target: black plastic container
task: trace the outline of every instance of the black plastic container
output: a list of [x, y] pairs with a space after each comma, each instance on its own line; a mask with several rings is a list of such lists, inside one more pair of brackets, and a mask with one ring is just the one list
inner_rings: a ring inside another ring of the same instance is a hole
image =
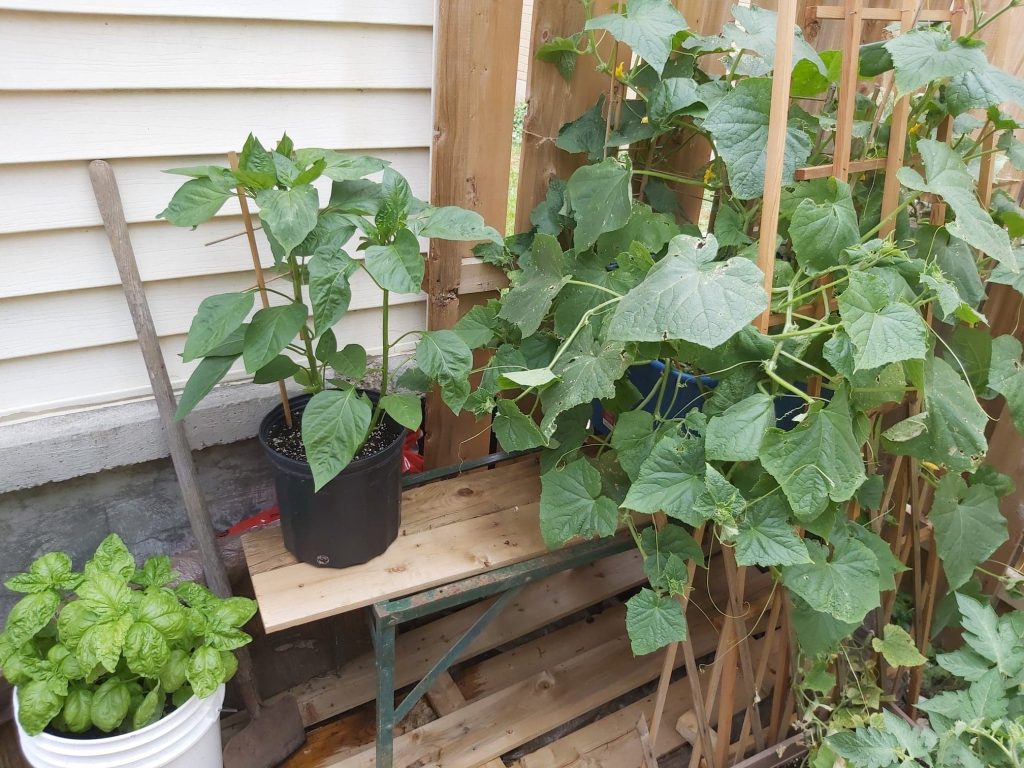
[[[401, 451], [406, 430], [385, 415], [389, 436], [395, 435], [385, 449], [379, 453], [354, 461], [318, 492], [314, 492], [313, 476], [308, 463], [287, 457], [269, 447], [266, 440], [271, 429], [284, 423], [283, 407], [278, 404], [261, 422], [258, 437], [270, 461], [274, 478], [285, 546], [298, 560], [320, 567], [342, 568], [366, 562], [383, 553], [397, 537], [401, 518]], [[301, 395], [288, 400], [297, 421], [310, 395]], [[377, 393], [368, 393], [375, 401]]]

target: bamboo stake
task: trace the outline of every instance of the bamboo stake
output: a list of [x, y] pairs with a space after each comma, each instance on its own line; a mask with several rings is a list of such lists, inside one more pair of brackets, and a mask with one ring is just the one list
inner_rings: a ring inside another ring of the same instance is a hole
[[[881, 214], [883, 221], [899, 204], [900, 185], [896, 173], [904, 165], [906, 140], [908, 130], [907, 121], [910, 109], [909, 94], [897, 99], [893, 107], [886, 163]], [[905, 33], [913, 27], [915, 17], [920, 11], [920, 4], [912, 0], [902, 0], [901, 13], [901, 32]], [[894, 217], [880, 229], [879, 236], [885, 238], [894, 230], [896, 222]], [[880, 103], [878, 110], [880, 116], [882, 107]]]
[[[783, 178], [783, 167], [791, 85], [792, 61], [795, 37], [793, 32], [797, 14], [797, 0], [780, 0], [778, 10], [772, 91], [766, 151], [769, 159], [765, 171], [764, 196], [759, 232], [758, 265], [764, 276], [765, 293], [770, 296], [773, 282], [775, 251]], [[763, 334], [768, 330], [770, 314], [770, 301], [757, 320], [756, 325]]]
[[[269, 300], [255, 236], [255, 232], [252, 221], [247, 199], [243, 187], [239, 184], [236, 189], [241, 210], [247, 239], [253, 263], [258, 290], [263, 308], [269, 308]], [[285, 383], [282, 379], [278, 383], [279, 393], [286, 425], [289, 429], [293, 429], [293, 419]], [[236, 152], [232, 151], [228, 153], [229, 164], [232, 170], [238, 171], [238, 157]]]

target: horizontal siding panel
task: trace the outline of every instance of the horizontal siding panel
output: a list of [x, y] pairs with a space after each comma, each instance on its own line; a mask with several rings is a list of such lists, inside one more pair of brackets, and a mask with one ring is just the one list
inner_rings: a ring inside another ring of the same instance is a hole
[[4, 43], [0, 47], [0, 80], [8, 90], [178, 89], [430, 89], [432, 67], [432, 29], [424, 27], [340, 25], [179, 18], [172, 19], [0, 12]]
[[66, 92], [31, 93], [5, 92], [0, 117], [0, 133], [5, 142], [4, 163], [18, 163], [202, 154], [222, 154], [235, 147], [248, 130], [262, 136], [279, 136], [287, 130], [304, 146], [341, 146], [349, 149], [423, 147], [431, 145], [430, 91], [417, 91], [236, 91], [214, 92], [184, 91], [158, 92], [131, 91], [90, 93]]
[[[0, 323], [4, 330], [0, 343], [0, 360], [118, 343], [135, 339], [136, 335], [122, 290], [118, 286], [83, 291], [6, 299], [0, 307]], [[209, 295], [244, 290], [255, 285], [251, 271], [200, 278], [165, 281], [146, 285], [146, 293], [158, 335], [165, 336], [186, 333], [201, 301]], [[381, 292], [364, 271], [360, 270], [352, 278], [351, 310], [380, 307]], [[392, 304], [421, 302], [424, 296], [413, 294], [392, 294]], [[287, 280], [269, 284], [286, 293], [290, 293]], [[286, 303], [283, 297], [270, 294], [270, 304]], [[275, 275], [267, 272], [268, 280]]]
[[434, 20], [434, 0], [287, 0], [244, 0], [126, 0], [0, 0], [0, 9], [79, 14], [111, 14], [137, 16], [260, 19], [291, 21], [313, 21], [339, 23], [384, 24], [431, 26]]
[[[105, 347], [42, 355], [0, 363], [0, 420], [9, 421], [46, 412], [151, 395], [151, 388], [137, 343], [132, 341]], [[371, 354], [381, 354], [379, 338], [380, 309], [373, 309], [347, 314], [335, 329], [342, 343], [362, 343]], [[161, 339], [163, 354], [173, 386], [182, 388], [194, 364], [183, 364], [178, 356], [184, 344], [184, 335], [175, 335]], [[390, 325], [394, 339], [405, 332], [425, 328], [425, 303], [419, 302], [395, 307], [390, 316]], [[412, 339], [403, 342], [395, 348], [394, 353], [408, 352], [415, 344]], [[246, 379], [239, 364], [233, 380]]]
[[[0, 236], [0, 272], [11, 275], [10, 280], [0, 281], [0, 299], [121, 285], [105, 233], [101, 227], [81, 229]], [[252, 262], [242, 221], [240, 217], [215, 220], [199, 230], [172, 227], [164, 222], [131, 225], [130, 233], [142, 279], [147, 282], [185, 279], [252, 271]], [[274, 266], [270, 247], [261, 232], [257, 232], [257, 243], [263, 266], [268, 269]], [[353, 258], [361, 258], [356, 237], [345, 248]], [[231, 237], [208, 246], [204, 242]], [[421, 238], [421, 248], [426, 251], [427, 241]], [[0, 305], [0, 319], [5, 315]]]
[[[89, 177], [87, 161], [77, 161], [0, 166], [0, 229], [0, 234], [92, 226], [101, 224]], [[151, 222], [166, 205], [177, 188], [186, 181], [185, 177], [163, 173], [164, 169], [197, 165], [227, 165], [224, 154], [195, 156], [112, 160], [127, 219], [130, 223]], [[358, 153], [376, 156], [391, 162], [397, 171], [407, 177], [415, 194], [425, 200], [429, 191], [429, 151], [426, 147], [409, 149], [369, 149]], [[233, 197], [220, 211], [219, 216], [239, 215], [240, 210]], [[324, 177], [316, 182], [324, 201], [331, 182]], [[243, 129], [239, 129], [234, 141], [240, 149]], [[309, 146], [304, 137], [295, 133], [300, 146]]]

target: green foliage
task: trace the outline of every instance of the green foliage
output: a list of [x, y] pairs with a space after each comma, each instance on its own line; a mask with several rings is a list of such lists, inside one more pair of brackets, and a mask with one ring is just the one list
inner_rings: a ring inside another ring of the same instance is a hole
[[82, 573], [73, 571], [70, 557], [60, 552], [45, 554], [32, 564], [28, 572], [14, 576], [4, 583], [9, 589], [27, 594], [13, 607], [0, 638], [0, 665], [9, 681], [17, 687], [20, 724], [31, 735], [50, 728], [59, 732], [82, 733], [94, 728], [104, 732], [126, 732], [144, 727], [165, 715], [168, 695], [207, 697], [233, 676], [236, 665], [229, 651], [247, 644], [252, 639], [240, 629], [256, 612], [256, 603], [246, 598], [221, 599], [193, 582], [180, 582], [174, 590], [170, 586], [179, 579], [166, 556], [151, 557], [138, 570], [133, 556], [115, 533], [103, 540]]
[[[396, 395], [389, 365], [381, 365], [380, 399], [373, 401], [351, 390], [367, 373], [366, 351], [360, 345], [340, 344], [333, 330], [349, 311], [354, 274], [362, 269], [383, 293], [380, 338], [381, 355], [386, 359], [403, 337], [393, 339], [387, 322], [392, 293], [420, 293], [425, 271], [419, 238], [478, 241], [504, 252], [504, 239], [475, 212], [449, 206], [435, 207], [414, 198], [407, 181], [380, 159], [314, 148], [295, 149], [287, 136], [271, 151], [250, 134], [240, 154], [238, 170], [214, 166], [174, 169], [168, 172], [189, 177], [160, 216], [175, 225], [194, 227], [214, 216], [226, 200], [240, 192], [252, 201], [286, 287], [272, 286], [272, 306], [253, 311], [256, 289], [208, 297], [202, 301], [190, 329], [181, 358], [186, 362], [198, 361], [180, 398], [175, 418], [184, 419], [241, 358], [256, 384], [292, 379], [312, 395], [302, 419], [302, 437], [317, 489], [345, 469], [386, 415], [410, 430], [419, 425], [421, 409], [408, 395]], [[470, 349], [461, 339], [423, 334], [425, 347], [403, 376], [418, 379], [422, 392], [439, 383], [444, 401], [457, 412], [469, 396]], [[332, 181], [330, 201], [323, 207], [313, 182], [322, 176]], [[380, 183], [365, 177], [381, 173]], [[623, 182], [628, 184], [629, 172], [622, 170]]]
[[[829, 656], [856, 648], [852, 635], [905, 568], [887, 543], [895, 502], [885, 474], [896, 456], [909, 456], [935, 499], [927, 515], [949, 585], [961, 589], [1007, 536], [996, 501], [1007, 483], [984, 465], [988, 417], [978, 400], [1003, 395], [1018, 427], [1024, 427], [1024, 352], [1011, 336], [993, 340], [981, 308], [989, 283], [1003, 283], [1024, 291], [1023, 214], [1010, 196], [995, 194], [987, 207], [977, 197], [975, 164], [991, 148], [1024, 165], [1015, 121], [1000, 111], [1000, 103], [1024, 101], [1024, 84], [987, 63], [976, 29], [954, 40], [945, 25], [929, 24], [860, 48], [862, 77], [893, 71], [898, 93], [911, 93], [906, 167], [900, 170], [897, 207], [882, 212], [883, 170], [795, 182], [796, 168], [834, 162], [839, 51], [815, 52], [794, 28], [793, 88], [785, 135], [781, 204], [772, 278], [766, 285], [757, 238], [765, 180], [777, 16], [763, 8], [738, 6], [720, 35], [694, 35], [670, 0], [628, 0], [595, 19], [587, 2], [584, 30], [547, 43], [537, 55], [569, 80], [587, 58], [629, 95], [614, 108], [604, 96], [562, 127], [553, 144], [573, 156], [571, 177], [552, 180], [526, 231], [477, 252], [507, 272], [510, 286], [495, 303], [472, 310], [454, 331], [469, 347], [496, 350], [467, 406], [479, 414], [494, 413], [494, 429], [504, 449], [542, 448], [541, 530], [552, 546], [627, 529], [641, 553], [649, 585], [630, 601], [628, 627], [635, 652], [649, 652], [681, 637], [686, 625], [677, 601], [704, 557], [692, 534], [699, 527], [733, 550], [739, 565], [767, 568], [788, 592], [796, 644], [806, 661], [818, 664], [817, 690], [836, 678], [839, 707], [818, 692], [846, 735], [822, 751], [818, 765], [854, 751], [869, 765], [912, 754], [901, 732], [859, 737], [882, 693], [872, 680], [850, 681], [827, 670]], [[885, 157], [894, 111], [876, 94], [856, 100], [853, 158]], [[876, 650], [895, 667], [920, 663], [919, 652], [895, 624], [873, 639]], [[609, 413], [610, 434], [588, 437], [587, 420], [595, 399]], [[974, 650], [939, 662], [978, 674], [984, 658]], [[656, 360], [661, 374], [652, 389], [638, 391], [633, 374]], [[632, 65], [605, 58], [607, 35], [635, 54]], [[937, 126], [956, 117], [954, 144], [938, 142]], [[713, 149], [702, 166], [692, 148], [705, 141]], [[799, 98], [816, 97], [815, 114]]]

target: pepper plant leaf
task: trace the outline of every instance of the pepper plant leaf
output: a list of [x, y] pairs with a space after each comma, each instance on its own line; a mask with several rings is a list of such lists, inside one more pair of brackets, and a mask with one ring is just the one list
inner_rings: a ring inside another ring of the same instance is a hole
[[579, 458], [562, 468], [556, 467], [541, 475], [540, 527], [545, 543], [553, 549], [576, 537], [609, 536], [615, 532], [618, 522], [618, 511], [612, 499], [601, 495], [601, 476], [597, 469], [584, 458]]
[[302, 302], [292, 302], [288, 304], [261, 309], [254, 314], [245, 334], [243, 353], [243, 359], [247, 372], [254, 373], [272, 361], [294, 339], [305, 325], [307, 318], [307, 308]]
[[421, 370], [440, 384], [442, 399], [454, 413], [458, 414], [469, 395], [469, 375], [473, 365], [473, 353], [456, 332], [449, 330], [423, 332], [416, 351], [416, 363]]
[[683, 642], [687, 636], [687, 628], [681, 605], [674, 597], [661, 595], [650, 589], [644, 588], [627, 601], [626, 626], [634, 655], [639, 656], [653, 652], [674, 642]]
[[925, 358], [928, 348], [928, 330], [918, 310], [893, 298], [885, 281], [876, 274], [854, 271], [850, 274], [848, 286], [837, 299], [844, 327], [855, 348], [854, 361], [856, 370], [872, 370], [894, 362]]
[[398, 231], [393, 242], [386, 245], [371, 245], [365, 250], [364, 267], [382, 289], [399, 293], [417, 293], [421, 291], [425, 271], [424, 260], [420, 251], [418, 238], [409, 230], [404, 228]]
[[661, 341], [667, 339], [682, 339], [709, 348], [718, 347], [751, 322], [767, 305], [767, 297], [763, 289], [763, 274], [754, 263], [741, 257], [734, 257], [722, 262], [715, 261], [719, 244], [712, 234], [704, 243], [689, 235], [678, 235], [670, 241], [666, 256], [654, 265], [645, 279], [618, 302], [608, 330], [609, 338], [631, 341]]
[[485, 240], [500, 246], [504, 245], [504, 240], [497, 230], [487, 225], [480, 213], [455, 206], [443, 206], [441, 207], [429, 207], [409, 220], [408, 227], [415, 234], [421, 237], [434, 238], [455, 241], [470, 241]]
[[802, 521], [813, 520], [825, 511], [829, 501], [842, 502], [850, 499], [866, 478], [859, 443], [854, 434], [846, 391], [840, 388], [826, 407], [815, 404], [802, 422], [794, 429], [786, 431], [776, 428], [770, 428], [763, 441], [760, 457], [765, 468], [780, 485], [797, 518]]
[[234, 292], [209, 296], [201, 302], [190, 327], [182, 355], [183, 362], [189, 362], [212, 353], [218, 346], [226, 341], [242, 324], [253, 307], [255, 296], [253, 292]]
[[350, 277], [358, 268], [358, 263], [341, 250], [328, 247], [324, 247], [317, 250], [308, 262], [309, 292], [313, 315], [315, 336], [319, 336], [338, 322], [348, 309], [351, 298]]
[[301, 426], [303, 442], [317, 492], [350, 463], [365, 439], [371, 422], [372, 406], [366, 397], [350, 386], [340, 390], [332, 389], [317, 393], [308, 401], [303, 412]]
[[[732, 192], [738, 198], [747, 200], [759, 197], [763, 194], [767, 159], [767, 140], [771, 95], [771, 80], [767, 78], [751, 78], [740, 81], [711, 108], [704, 122], [704, 128], [711, 133], [717, 150], [725, 162]], [[796, 167], [804, 165], [810, 153], [811, 145], [807, 133], [792, 124], [787, 128], [783, 164], [783, 184], [792, 183]]]
[[586, 23], [585, 30], [605, 29], [618, 40], [624, 43], [649, 63], [659, 74], [663, 70], [672, 50], [673, 39], [676, 34], [687, 29], [686, 20], [669, 0], [625, 0], [625, 14], [613, 13], [595, 17]]
[[880, 605], [878, 582], [879, 572], [876, 558], [870, 550], [858, 541], [849, 538], [838, 541], [830, 558], [827, 547], [813, 542], [806, 543], [812, 562], [782, 567], [782, 579], [785, 586], [804, 600], [814, 610], [826, 613], [842, 622], [860, 622], [869, 611]]
[[302, 184], [289, 189], [267, 189], [257, 192], [256, 201], [260, 209], [260, 218], [273, 234], [274, 238], [284, 251], [286, 257], [297, 246], [301, 244], [310, 233], [316, 227], [319, 209], [319, 199], [317, 190], [311, 184]]
[[939, 481], [929, 519], [932, 524], [939, 554], [951, 589], [958, 589], [972, 577], [975, 568], [985, 562], [1008, 537], [1006, 521], [999, 509], [998, 499], [992, 487], [980, 484], [969, 487], [958, 474], [948, 473]]
[[231, 356], [208, 356], [203, 358], [192, 372], [179, 398], [175, 415], [175, 420], [180, 420], [187, 416], [204, 397], [213, 389], [215, 385], [225, 377], [237, 359], [239, 355]]
[[234, 195], [231, 175], [220, 168], [210, 167], [209, 171], [220, 171], [224, 176], [213, 175], [188, 181], [177, 190], [168, 205], [157, 217], [165, 219], [176, 226], [187, 226], [193, 228], [214, 216], [228, 199]]
[[924, 399], [922, 412], [894, 425], [883, 433], [883, 446], [893, 453], [911, 456], [959, 471], [971, 471], [979, 466], [988, 449], [984, 430], [987, 423], [987, 415], [979, 404], [969, 384], [942, 358], [932, 357], [924, 365], [923, 383]]

